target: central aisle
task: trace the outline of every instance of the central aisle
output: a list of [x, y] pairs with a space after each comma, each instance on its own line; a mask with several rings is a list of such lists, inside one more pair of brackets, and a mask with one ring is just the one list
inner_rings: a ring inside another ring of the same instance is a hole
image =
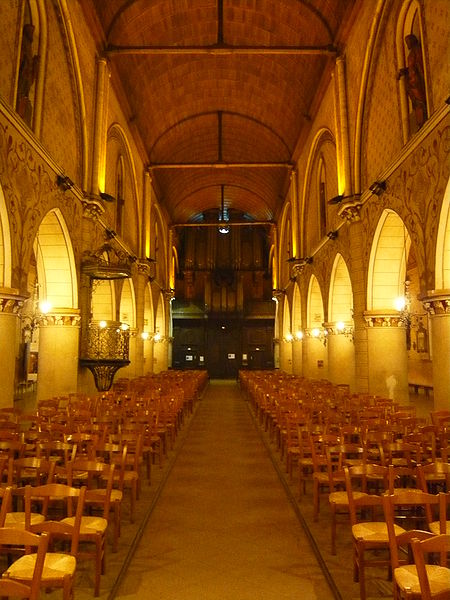
[[198, 405], [180, 452], [159, 499], [149, 519], [142, 537], [116, 598], [121, 599], [195, 600], [292, 600], [300, 596], [304, 600], [331, 600], [333, 596], [322, 573], [259, 435], [237, 384], [233, 381], [212, 381]]

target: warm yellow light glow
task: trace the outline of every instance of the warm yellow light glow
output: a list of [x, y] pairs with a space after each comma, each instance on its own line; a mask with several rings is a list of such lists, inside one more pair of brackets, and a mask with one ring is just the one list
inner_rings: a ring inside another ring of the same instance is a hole
[[141, 333], [141, 337], [144, 341], [149, 339], [149, 333], [144, 331], [144, 332]]
[[293, 338], [293, 335], [289, 332], [288, 332], [285, 337], [285, 340], [288, 342], [292, 342]]
[[296, 339], [298, 340], [302, 340], [304, 336], [303, 331], [299, 330], [298, 330], [295, 335]]
[[336, 329], [339, 331], [344, 331], [345, 327], [345, 323], [342, 321], [340, 321], [336, 323]]
[[394, 299], [394, 308], [399, 311], [403, 311], [405, 309], [406, 305], [406, 299], [404, 296], [400, 296]]
[[121, 323], [121, 328], [123, 331], [127, 331], [129, 329], [129, 325], [126, 323]]
[[44, 300], [39, 303], [39, 309], [42, 314], [46, 314], [49, 313], [52, 308], [52, 304], [50, 301]]
[[313, 328], [311, 332], [311, 335], [314, 337], [319, 337], [320, 335], [320, 330], [317, 328]]
[[161, 340], [161, 334], [159, 333], [155, 333], [154, 337], [153, 338], [154, 341], [157, 342]]
[[103, 320], [99, 322], [99, 327], [102, 328], [106, 328], [107, 326], [107, 322]]

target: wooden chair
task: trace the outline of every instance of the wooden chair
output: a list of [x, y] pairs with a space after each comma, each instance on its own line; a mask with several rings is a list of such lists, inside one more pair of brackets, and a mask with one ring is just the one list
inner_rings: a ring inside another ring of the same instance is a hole
[[[423, 541], [416, 539], [412, 539], [412, 547], [415, 565], [416, 566], [419, 586], [418, 592], [422, 600], [450, 600], [450, 569], [446, 567], [447, 561], [447, 556], [450, 551], [450, 534], [442, 534]], [[439, 554], [441, 558], [440, 565], [431, 564], [427, 564], [425, 560], [425, 554], [432, 553]]]
[[[376, 483], [375, 491], [379, 494], [388, 489], [388, 468], [382, 465], [375, 465], [364, 463], [349, 468], [349, 475], [352, 482], [352, 494], [354, 499], [362, 498], [367, 495], [371, 483]], [[334, 490], [329, 495], [329, 501], [332, 521], [331, 526], [331, 554], [336, 555], [337, 524], [338, 517], [344, 515], [347, 521], [349, 518], [349, 497], [346, 489], [342, 490]], [[354, 481], [358, 481], [358, 489], [354, 489]], [[345, 474], [342, 468], [342, 473], [345, 481]]]
[[[373, 566], [390, 566], [390, 560], [388, 556], [389, 540], [387, 525], [384, 519], [384, 515], [381, 515], [380, 520], [374, 521], [376, 509], [382, 511], [382, 497], [374, 494], [369, 494], [359, 497], [355, 497], [349, 467], [344, 467], [346, 486], [349, 502], [349, 510], [353, 543], [353, 558], [354, 580], [359, 582], [361, 600], [366, 600], [366, 568]], [[366, 557], [366, 551], [373, 551], [386, 550], [386, 556], [376, 556], [370, 559]], [[361, 517], [359, 511], [370, 508], [372, 520], [365, 520], [361, 511]], [[404, 533], [404, 529], [394, 524], [395, 536]]]
[[[111, 501], [111, 494], [113, 482], [115, 465], [111, 465], [99, 462], [80, 459], [69, 463], [68, 468], [68, 484], [72, 485], [77, 472], [87, 473], [87, 486], [84, 505], [91, 513], [81, 516], [80, 535], [80, 547], [76, 557], [95, 561], [94, 595], [98, 596], [100, 592], [100, 584], [101, 576], [105, 570], [105, 554], [106, 538]], [[120, 523], [115, 522], [113, 548], [117, 550], [117, 540], [120, 530]], [[65, 523], [74, 524], [75, 517], [68, 517], [62, 520]], [[99, 509], [101, 514], [93, 514], [92, 509]], [[99, 487], [102, 481], [106, 483], [105, 488]], [[88, 549], [93, 545], [93, 550]]]
[[438, 534], [450, 534], [450, 520], [449, 516], [450, 498], [450, 492], [444, 493], [440, 491], [439, 496], [440, 507], [439, 512], [439, 520], [436, 521], [434, 520], [428, 523], [429, 530], [437, 535]]
[[[383, 508], [388, 531], [393, 585], [393, 594], [394, 600], [409, 598], [411, 590], [417, 590], [418, 586], [417, 572], [412, 560], [410, 545], [413, 538], [422, 540], [431, 538], [434, 534], [429, 531], [414, 529], [396, 534], [394, 527], [397, 507], [406, 505], [411, 506], [423, 507], [428, 515], [427, 521], [431, 521], [431, 509], [438, 506], [439, 500], [437, 496], [423, 492], [416, 493], [413, 489], [399, 494], [384, 494], [383, 499]], [[400, 558], [401, 549], [405, 551], [401, 554], [406, 558]]]
[[417, 469], [419, 484], [422, 490], [436, 493], [439, 491], [450, 492], [450, 463], [439, 461], [423, 465], [418, 465]]
[[[31, 532], [40, 534], [47, 533], [50, 538], [49, 544], [53, 548], [58, 541], [69, 542], [70, 546], [69, 553], [61, 552], [47, 551], [42, 574], [41, 585], [44, 589], [63, 588], [63, 600], [72, 600], [76, 567], [77, 563], [76, 558], [78, 550], [81, 519], [84, 505], [85, 487], [78, 489], [62, 484], [51, 483], [36, 487], [26, 486], [25, 505], [27, 511], [31, 511], [31, 505], [37, 498], [43, 503], [43, 513], [48, 516], [51, 503], [57, 502], [65, 505], [68, 513], [71, 514], [73, 509], [73, 500], [77, 503], [75, 520], [73, 525], [49, 519], [29, 527]], [[16, 560], [7, 571], [10, 578], [29, 585], [32, 580], [36, 555], [27, 556], [25, 555]]]
[[35, 555], [28, 555], [33, 567], [28, 583], [24, 583], [17, 581], [11, 577], [11, 572], [14, 572], [14, 565], [11, 565], [2, 575], [0, 579], [0, 597], [23, 598], [27, 598], [30, 600], [38, 600], [40, 595], [42, 577], [49, 539], [49, 535], [45, 533], [38, 535], [24, 530], [20, 531], [8, 528], [0, 527], [0, 547], [7, 547], [11, 545], [17, 546], [18, 545], [22, 546], [24, 553], [35, 548]]

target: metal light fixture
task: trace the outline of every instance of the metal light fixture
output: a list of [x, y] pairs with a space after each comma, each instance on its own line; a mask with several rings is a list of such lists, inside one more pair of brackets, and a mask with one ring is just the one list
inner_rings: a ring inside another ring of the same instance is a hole
[[382, 196], [380, 195], [386, 190], [387, 186], [386, 181], [375, 181], [369, 186], [369, 190], [374, 194], [378, 196]]
[[74, 185], [73, 181], [67, 176], [59, 174], [58, 173], [56, 180], [57, 186], [64, 192], [72, 188]]
[[344, 200], [358, 198], [362, 195], [360, 193], [356, 193], [356, 194], [343, 195], [343, 194], [335, 196], [329, 200], [328, 199], [328, 204], [331, 205], [335, 205], [339, 204]]
[[224, 203], [224, 186], [222, 183], [221, 188], [221, 211], [219, 216], [219, 220], [220, 224], [218, 229], [219, 233], [224, 234], [228, 234], [230, 230], [230, 228], [228, 224], [225, 223], [230, 219], [228, 219], [228, 215], [225, 210]]
[[109, 194], [105, 192], [100, 192], [100, 194], [99, 194], [102, 199], [107, 202], [115, 202], [116, 200], [116, 198]]
[[330, 231], [327, 233], [327, 237], [331, 240], [333, 240], [337, 239], [338, 235], [338, 231], [336, 230], [332, 230], [334, 231]]

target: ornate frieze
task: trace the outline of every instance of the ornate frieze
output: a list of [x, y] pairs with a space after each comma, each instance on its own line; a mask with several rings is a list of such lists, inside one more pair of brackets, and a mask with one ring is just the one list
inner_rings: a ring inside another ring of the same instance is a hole
[[381, 313], [371, 312], [364, 312], [364, 318], [367, 327], [372, 328], [392, 328], [405, 327], [405, 323], [402, 315], [396, 312], [394, 313], [385, 312]]
[[24, 296], [20, 296], [13, 292], [18, 292], [18, 290], [12, 290], [0, 289], [0, 313], [17, 314], [23, 305], [23, 304], [26, 299]]
[[39, 316], [39, 326], [60, 326], [75, 327], [79, 327], [81, 323], [81, 315], [72, 313], [68, 314], [52, 313], [47, 314], [43, 314]]
[[422, 302], [425, 309], [430, 315], [435, 315], [450, 314], [450, 290], [443, 290], [442, 292], [438, 292], [425, 298], [422, 298]]

